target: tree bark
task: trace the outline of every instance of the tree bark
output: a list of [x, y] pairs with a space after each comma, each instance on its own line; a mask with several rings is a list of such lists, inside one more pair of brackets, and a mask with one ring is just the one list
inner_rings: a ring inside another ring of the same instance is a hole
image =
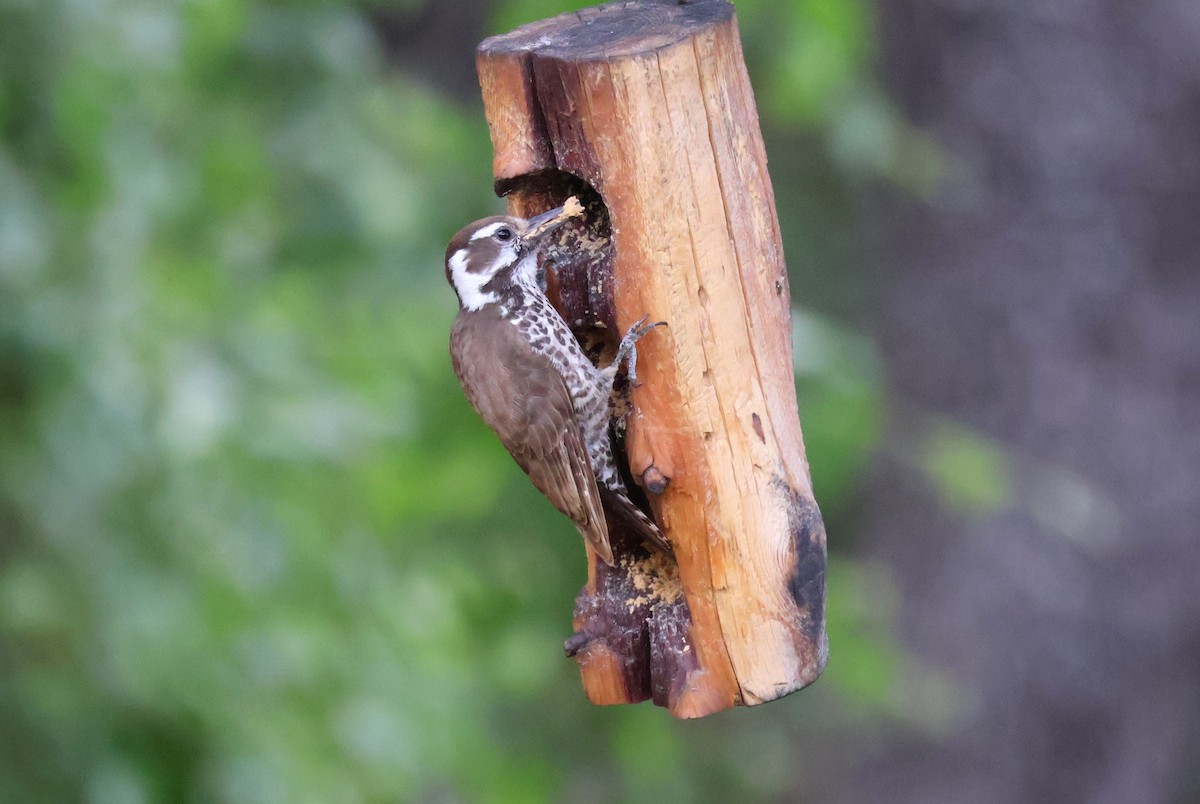
[[481, 43], [476, 61], [495, 153], [494, 174], [513, 214], [530, 215], [578, 194], [588, 211], [550, 251], [547, 278], [551, 298], [584, 344], [602, 361], [610, 358], [622, 332], [644, 317], [668, 323], [640, 341], [637, 380], [616, 430], [626, 450], [631, 492], [645, 491], [645, 502], [673, 546], [673, 557], [648, 553], [609, 519], [617, 566], [609, 567], [589, 553], [589, 579], [576, 605], [575, 634], [566, 647], [579, 663], [585, 691], [596, 704], [653, 700], [683, 718], [776, 699], [814, 681], [826, 663], [827, 645], [824, 620], [825, 530], [813, 495], [797, 411], [792, 364], [789, 290], [770, 180], [732, 5], [708, 0], [684, 5], [640, 2], [605, 5], [535, 23]]

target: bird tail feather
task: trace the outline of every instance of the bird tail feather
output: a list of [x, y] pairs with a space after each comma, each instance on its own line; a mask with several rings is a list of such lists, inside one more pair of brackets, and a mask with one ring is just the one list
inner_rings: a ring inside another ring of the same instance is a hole
[[668, 555], [673, 554], [670, 545], [654, 522], [622, 492], [601, 489], [601, 498], [605, 508], [626, 524], [651, 547]]

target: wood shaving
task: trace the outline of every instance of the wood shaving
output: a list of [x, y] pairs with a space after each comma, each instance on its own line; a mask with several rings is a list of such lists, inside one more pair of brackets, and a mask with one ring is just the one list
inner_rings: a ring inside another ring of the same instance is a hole
[[628, 569], [630, 581], [638, 594], [623, 601], [630, 613], [642, 606], [650, 606], [653, 610], [660, 606], [674, 604], [683, 597], [683, 591], [676, 564], [662, 555], [655, 554], [638, 560], [623, 559], [622, 565]]

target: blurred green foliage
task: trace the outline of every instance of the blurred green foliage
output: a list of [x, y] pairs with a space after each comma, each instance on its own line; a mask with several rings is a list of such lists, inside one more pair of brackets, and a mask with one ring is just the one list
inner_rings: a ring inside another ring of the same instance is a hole
[[993, 513], [1004, 509], [1012, 501], [1012, 470], [1007, 452], [999, 445], [984, 438], [968, 428], [951, 422], [936, 420], [931, 423], [930, 431], [924, 441], [920, 462], [944, 506], [948, 509], [965, 515]]
[[[211, 0], [2, 0], [0, 21], [0, 801], [192, 801], [267, 802], [616, 800], [741, 800], [784, 796], [810, 761], [799, 747], [820, 739], [847, 710], [867, 717], [886, 703], [894, 658], [872, 589], [849, 555], [831, 564], [830, 619], [834, 656], [825, 682], [784, 702], [683, 725], [649, 706], [599, 710], [584, 701], [574, 666], [560, 652], [584, 569], [575, 530], [544, 503], [463, 400], [450, 369], [445, 338], [456, 307], [440, 268], [446, 237], [462, 223], [501, 208], [490, 192], [490, 145], [479, 108], [459, 108], [407, 76], [388, 72], [358, 4]], [[805, 137], [805, 149], [771, 152], [797, 290], [819, 286], [850, 260], [844, 155], [867, 153], [882, 166], [900, 138], [866, 78], [871, 29], [865, 3], [822, 0], [782, 6], [758, 1], [738, 4], [767, 127], [781, 144]], [[814, 474], [835, 550], [879, 428], [881, 400], [871, 344], [809, 308], [797, 316], [799, 390]], [[564, 9], [546, 0], [511, 0], [494, 8], [494, 31]]]

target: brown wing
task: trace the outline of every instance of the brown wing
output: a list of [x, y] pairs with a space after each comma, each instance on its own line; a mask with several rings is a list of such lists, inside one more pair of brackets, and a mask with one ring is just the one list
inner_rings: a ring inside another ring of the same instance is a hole
[[460, 312], [451, 334], [451, 354], [456, 374], [471, 404], [538, 488], [558, 510], [570, 517], [593, 549], [610, 565], [613, 561], [600, 495], [564, 381], [546, 358], [534, 352], [511, 324], [489, 309]]

